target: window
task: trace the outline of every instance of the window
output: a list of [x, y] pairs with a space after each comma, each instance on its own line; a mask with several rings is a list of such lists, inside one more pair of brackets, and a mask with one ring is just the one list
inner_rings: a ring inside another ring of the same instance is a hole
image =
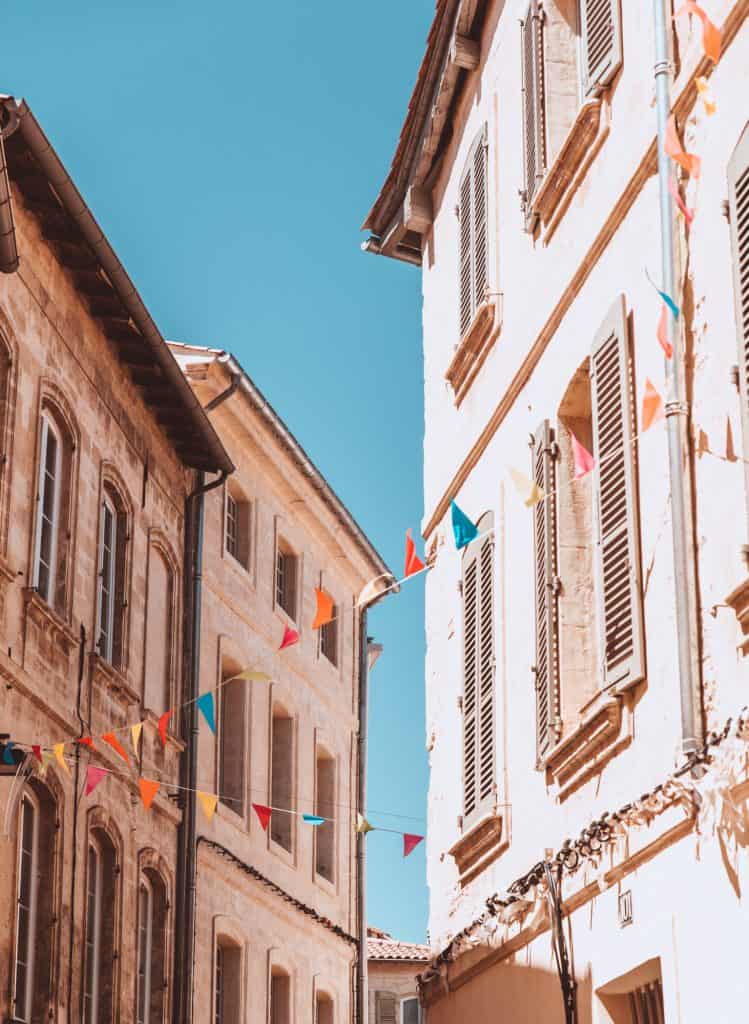
[[315, 785], [315, 815], [330, 819], [315, 828], [315, 869], [316, 873], [331, 882], [335, 881], [335, 820], [336, 815], [335, 794], [336, 773], [335, 760], [322, 749], [318, 748], [316, 758]]
[[[273, 710], [272, 723], [271, 752], [271, 805], [275, 808], [287, 809], [293, 812], [293, 720], [283, 709], [277, 708]], [[270, 825], [271, 839], [290, 853], [293, 847], [293, 814], [281, 812], [272, 814]]]
[[54, 937], [53, 876], [57, 835], [55, 802], [49, 792], [35, 780], [27, 783], [18, 810], [18, 840], [16, 866], [15, 942], [12, 979], [13, 1020], [28, 1024], [41, 1018], [46, 1010], [46, 1000], [50, 982], [52, 942]]
[[34, 574], [34, 585], [41, 598], [54, 607], [57, 589], [58, 557], [61, 510], [62, 439], [59, 429], [48, 412], [43, 412], [41, 420], [41, 441], [37, 499], [37, 511]]
[[417, 997], [401, 1000], [401, 1015], [400, 1024], [421, 1024], [422, 1017], [420, 1004]]
[[138, 987], [137, 1024], [147, 1024], [150, 1020], [151, 981], [151, 970], [153, 935], [153, 893], [149, 882], [144, 878], [139, 885], [138, 912]]
[[297, 590], [297, 579], [298, 559], [285, 545], [279, 544], [276, 556], [276, 602], [289, 616], [292, 620], [296, 620]]
[[533, 211], [533, 199], [540, 183], [543, 179], [546, 167], [546, 142], [544, 117], [543, 17], [537, 0], [531, 0], [525, 19], [521, 22], [522, 58], [523, 138], [524, 166], [524, 183], [522, 198], [527, 230], [534, 230], [537, 219]]
[[125, 604], [125, 549], [127, 541], [127, 521], [122, 504], [115, 492], [106, 485], [103, 495], [100, 514], [99, 537], [99, 554], [97, 588], [97, 644], [99, 655], [117, 667], [121, 667], [123, 660], [123, 623]]
[[493, 513], [486, 513], [480, 520], [478, 526], [480, 536], [463, 550], [462, 564], [463, 636], [463, 779], [465, 820], [475, 818], [490, 806], [495, 796], [495, 694], [494, 597], [494, 556]]
[[485, 300], [488, 264], [487, 201], [488, 150], [486, 126], [484, 126], [470, 151], [460, 184], [459, 220], [460, 224], [460, 333], [461, 337], [466, 333], [478, 308]]
[[580, 0], [581, 54], [581, 78], [583, 95], [587, 96], [610, 83], [622, 63], [622, 34], [620, 0]]
[[330, 664], [337, 668], [338, 662], [338, 619], [339, 615], [338, 606], [334, 604], [332, 610], [332, 620], [320, 627], [319, 635], [320, 651]]
[[[749, 288], [745, 287], [749, 268], [749, 124], [744, 130], [729, 163], [728, 172], [728, 187], [730, 218], [730, 228], [737, 336], [743, 446], [745, 452], [749, 450]], [[745, 461], [744, 466], [748, 514], [749, 510], [749, 465]]]
[[332, 998], [324, 992], [317, 992], [315, 1000], [315, 1024], [334, 1024], [334, 1004]]
[[230, 940], [220, 936], [216, 946], [215, 969], [215, 1024], [239, 1024], [241, 1017], [241, 948]]
[[241, 565], [245, 568], [249, 568], [250, 562], [251, 538], [251, 524], [250, 503], [242, 498], [235, 492], [227, 490], [226, 499], [225, 524], [225, 540], [227, 552]]
[[222, 682], [219, 695], [220, 716], [218, 741], [219, 745], [219, 790], [221, 802], [241, 816], [244, 812], [245, 742], [246, 729], [245, 716], [246, 681], [232, 678], [239, 670], [223, 663], [221, 675]]
[[138, 941], [137, 1024], [160, 1024], [163, 1020], [165, 988], [165, 954], [167, 897], [165, 887], [160, 877], [149, 870], [142, 876], [138, 892]]
[[377, 991], [375, 994], [375, 1024], [399, 1024], [397, 1019], [398, 1003], [397, 997], [391, 993], [383, 991]]
[[606, 1018], [613, 1024], [666, 1024], [660, 964], [659, 958], [654, 958], [604, 986], [596, 993], [606, 1012]]
[[173, 571], [161, 547], [151, 544], [149, 557], [146, 634], [146, 656], [144, 697], [146, 706], [160, 714], [172, 705], [172, 688], [174, 637], [174, 602], [175, 592]]
[[278, 968], [273, 968], [271, 978], [270, 1019], [270, 1024], [291, 1024], [290, 976]]
[[86, 874], [85, 969], [83, 999], [83, 1024], [96, 1024], [100, 1021], [113, 1019], [115, 893], [114, 884], [116, 860], [114, 848], [105, 833], [98, 830], [89, 837]]

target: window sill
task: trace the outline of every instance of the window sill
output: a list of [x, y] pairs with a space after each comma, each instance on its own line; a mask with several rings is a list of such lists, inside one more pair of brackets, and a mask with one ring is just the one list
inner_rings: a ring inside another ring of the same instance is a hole
[[501, 320], [497, 322], [497, 308], [495, 303], [484, 301], [478, 308], [470, 325], [458, 344], [445, 375], [453, 390], [455, 403], [459, 407], [499, 335], [501, 328]]
[[558, 799], [563, 800], [598, 771], [613, 757], [631, 743], [631, 734], [622, 735], [623, 713], [623, 696], [607, 693], [600, 693], [591, 703], [575, 729], [561, 739], [548, 755], [545, 762], [547, 773], [558, 786]]
[[140, 702], [140, 696], [129, 684], [125, 676], [105, 659], [97, 654], [91, 654], [90, 659], [90, 678], [92, 682], [97, 682], [112, 692], [115, 696], [122, 697], [126, 705], [135, 705]]
[[735, 613], [743, 638], [738, 645], [738, 649], [742, 656], [749, 654], [749, 578], [747, 578], [725, 598], [725, 602]]
[[556, 157], [546, 173], [544, 180], [532, 200], [533, 211], [540, 217], [542, 224], [542, 241], [547, 245], [610, 131], [609, 107], [597, 98], [584, 101]]
[[34, 623], [64, 654], [67, 659], [79, 644], [79, 638], [71, 628], [47, 602], [40, 597], [36, 589], [26, 587], [23, 592], [27, 615]]
[[476, 877], [508, 848], [510, 842], [504, 836], [504, 824], [503, 817], [492, 811], [477, 822], [448, 850], [448, 854], [454, 858], [459, 872], [459, 882], [462, 887]]
[[295, 869], [295, 859], [293, 849], [289, 850], [272, 838], [268, 832], [268, 847], [271, 852], [290, 867]]
[[334, 882], [331, 881], [323, 875], [320, 874], [316, 871], [314, 871], [314, 880], [317, 886], [330, 896], [335, 896], [337, 892], [337, 888]]

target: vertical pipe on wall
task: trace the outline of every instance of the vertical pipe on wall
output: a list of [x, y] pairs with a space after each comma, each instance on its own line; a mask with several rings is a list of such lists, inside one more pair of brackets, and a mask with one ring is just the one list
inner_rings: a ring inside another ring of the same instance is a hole
[[[682, 751], [687, 754], [698, 746], [696, 674], [693, 653], [693, 615], [690, 583], [692, 576], [690, 561], [686, 510], [688, 501], [687, 486], [688, 429], [689, 411], [686, 399], [684, 356], [675, 319], [669, 313], [667, 317], [669, 341], [672, 349], [672, 359], [665, 359], [667, 433], [670, 471], [677, 639], [682, 729]], [[673, 203], [669, 190], [671, 164], [664, 147], [667, 124], [671, 113], [670, 92], [670, 67], [665, 0], [654, 0], [655, 44], [655, 63], [654, 70], [656, 94], [658, 167], [661, 235], [662, 288], [669, 295], [675, 298], [674, 241]]]
[[[359, 944], [357, 963], [357, 1024], [367, 1024], [368, 1016], [367, 928], [366, 905], [366, 834], [357, 831], [356, 838], [358, 927]], [[359, 617], [359, 678], [358, 781], [357, 804], [358, 811], [363, 815], [366, 811], [367, 733], [368, 689], [368, 657], [367, 612], [363, 607]]]

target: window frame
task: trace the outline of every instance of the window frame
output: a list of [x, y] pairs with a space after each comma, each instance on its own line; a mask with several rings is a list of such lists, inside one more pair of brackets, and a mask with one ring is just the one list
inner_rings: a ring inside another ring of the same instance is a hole
[[[139, 881], [138, 890], [138, 916], [137, 920], [138, 936], [137, 986], [136, 1019], [137, 1024], [149, 1024], [151, 995], [151, 983], [153, 948], [154, 900], [153, 886], [147, 876], [142, 875]], [[141, 901], [142, 892], [146, 894], [146, 926], [144, 930], [143, 909]], [[143, 946], [143, 940], [145, 936], [145, 950]]]
[[[97, 580], [97, 593], [96, 646], [101, 657], [111, 664], [114, 664], [115, 641], [115, 618], [117, 610], [118, 559], [122, 556], [118, 548], [120, 524], [120, 513], [112, 497], [104, 490], [101, 501], [99, 539], [99, 550]], [[106, 548], [105, 535], [107, 514], [109, 514], [111, 534], [109, 554], [108, 590], [105, 585], [104, 557]], [[105, 592], [108, 627], [105, 645], [102, 645], [102, 627]]]
[[[325, 885], [335, 887], [338, 879], [336, 817], [338, 777], [338, 760], [323, 743], [316, 741], [314, 753], [315, 758], [314, 777], [314, 814], [327, 818], [325, 823], [314, 828], [313, 859], [313, 867], [315, 879], [322, 880]], [[332, 800], [322, 801], [320, 795], [320, 780], [319, 767], [322, 762], [327, 762], [332, 772]], [[321, 838], [326, 835], [324, 829], [329, 829], [329, 836], [331, 867], [330, 876], [319, 870], [319, 854]], [[328, 819], [327, 807], [323, 807], [323, 803], [333, 808], [333, 819]]]
[[[301, 562], [300, 556], [296, 553], [286, 541], [279, 537], [276, 544], [276, 552], [274, 572], [274, 603], [293, 623], [297, 624], [299, 611], [300, 576]], [[292, 573], [288, 574], [282, 566], [287, 560], [292, 566]], [[292, 592], [287, 596], [285, 588], [287, 584]]]
[[[36, 933], [38, 921], [39, 835], [41, 815], [40, 799], [28, 788], [21, 799], [18, 815], [18, 836], [16, 870], [16, 908], [14, 932], [15, 942], [12, 972], [12, 1006], [15, 1020], [29, 1024], [33, 1016], [34, 974], [36, 963]], [[29, 919], [25, 954], [26, 958], [26, 968], [25, 991], [23, 997], [23, 1017], [18, 1012], [18, 975], [20, 947], [20, 930], [21, 892], [23, 875], [24, 849], [24, 816], [27, 806], [33, 815], [31, 843], [32, 847], [29, 862], [29, 881], [30, 895], [28, 911]]]
[[[270, 846], [285, 858], [290, 858], [293, 862], [296, 855], [296, 816], [295, 812], [297, 781], [297, 724], [295, 715], [287, 709], [287, 705], [281, 701], [272, 699], [271, 704], [269, 745], [268, 749], [269, 765], [269, 806], [279, 806], [277, 799], [284, 799], [277, 791], [274, 797], [275, 780], [277, 775], [273, 768], [274, 752], [275, 721], [288, 721], [289, 737], [289, 789], [286, 808], [290, 813], [280, 816], [272, 815], [270, 825], [267, 831]], [[288, 820], [289, 847], [274, 836], [274, 819], [276, 823], [284, 819]]]
[[[464, 338], [469, 332], [478, 312], [486, 301], [486, 292], [489, 287], [490, 268], [489, 219], [489, 156], [488, 125], [484, 123], [472, 143], [459, 182], [458, 201], [459, 245], [458, 256], [459, 300], [458, 304], [459, 338]], [[477, 185], [477, 173], [480, 165], [482, 185]], [[483, 267], [481, 284], [479, 282], [479, 267]], [[465, 233], [465, 216], [468, 216], [468, 227]], [[481, 215], [477, 213], [480, 199]], [[482, 232], [482, 242], [479, 237], [479, 228]]]
[[422, 1008], [418, 996], [409, 996], [401, 998], [400, 1003], [399, 1024], [406, 1024], [405, 1017], [406, 1004], [414, 1002], [416, 1003], [418, 1013], [417, 1020], [417, 1024], [422, 1024], [423, 1015], [422, 1012]]
[[[62, 433], [54, 417], [43, 407], [40, 414], [41, 428], [38, 471], [37, 476], [37, 501], [34, 540], [34, 555], [32, 585], [39, 595], [50, 607], [54, 607], [54, 597], [57, 585], [57, 555], [59, 539], [61, 505], [63, 441]], [[50, 434], [53, 438], [56, 446], [54, 466], [52, 507], [51, 516], [48, 520], [50, 533], [50, 551], [47, 581], [47, 592], [43, 593], [40, 588], [42, 557], [42, 545], [45, 519], [44, 508], [47, 491], [47, 475], [46, 470], [48, 449]]]
[[[97, 1024], [100, 996], [99, 988], [102, 948], [101, 934], [103, 889], [103, 868], [104, 858], [101, 844], [93, 834], [89, 834], [87, 844], [86, 899], [86, 912], [84, 950], [84, 965], [82, 995], [83, 1011], [83, 1024]], [[91, 918], [91, 909], [90, 899], [92, 895], [91, 880], [92, 855], [96, 868], [93, 895], [93, 922]], [[89, 967], [90, 965], [92, 982], [90, 991], [88, 987]]]

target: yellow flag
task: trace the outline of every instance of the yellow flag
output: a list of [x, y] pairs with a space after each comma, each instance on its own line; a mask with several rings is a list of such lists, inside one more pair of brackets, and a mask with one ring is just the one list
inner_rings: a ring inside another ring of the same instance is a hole
[[139, 752], [139, 745], [143, 726], [143, 722], [131, 725], [131, 733], [133, 749], [137, 757]]
[[231, 678], [235, 679], [259, 682], [268, 682], [272, 681], [272, 677], [266, 673], [260, 671], [248, 669], [244, 669], [239, 673]]
[[543, 489], [534, 482], [512, 467], [508, 467], [509, 473], [526, 507], [531, 508], [545, 499], [546, 495]]
[[366, 834], [369, 832], [374, 830], [374, 826], [372, 826], [364, 816], [359, 813], [357, 815], [357, 822], [355, 828], [356, 833]]
[[217, 806], [218, 798], [215, 794], [211, 794], [200, 791], [197, 791], [197, 796], [205, 815], [209, 822], [212, 820]]
[[42, 762], [39, 766], [39, 773], [41, 777], [45, 777], [48, 766], [54, 762], [54, 755], [49, 751], [43, 748], [42, 753]]
[[54, 744], [52, 748], [56, 759], [58, 763], [69, 776], [70, 774], [70, 770], [63, 756], [65, 743], [62, 742]]
[[712, 116], [717, 110], [717, 104], [713, 98], [708, 81], [705, 77], [697, 77], [695, 80], [695, 85], [703, 104], [707, 115]]

